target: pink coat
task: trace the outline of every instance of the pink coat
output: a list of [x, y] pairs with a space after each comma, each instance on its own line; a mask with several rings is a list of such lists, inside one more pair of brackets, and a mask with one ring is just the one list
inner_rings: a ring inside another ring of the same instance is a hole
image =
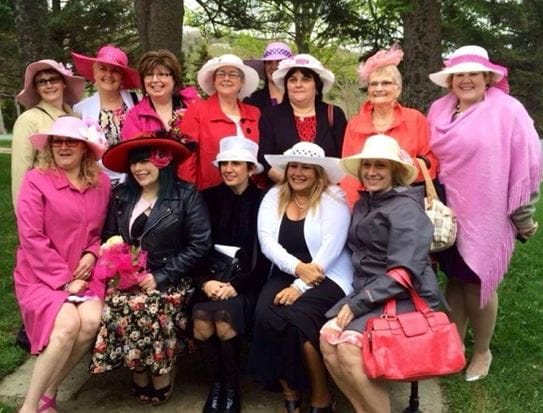
[[[68, 294], [63, 289], [64, 285], [70, 281], [82, 255], [87, 251], [97, 255], [99, 250], [101, 232], [105, 220], [111, 188], [109, 179], [105, 173], [100, 173], [98, 185], [81, 192], [72, 187], [62, 171], [42, 171], [34, 169], [26, 172], [20, 192], [16, 211], [20, 245], [17, 252], [16, 267], [14, 271], [15, 291], [33, 354], [39, 353], [47, 344], [57, 315]], [[104, 286], [100, 283], [91, 281], [88, 289], [102, 298], [104, 294]]]

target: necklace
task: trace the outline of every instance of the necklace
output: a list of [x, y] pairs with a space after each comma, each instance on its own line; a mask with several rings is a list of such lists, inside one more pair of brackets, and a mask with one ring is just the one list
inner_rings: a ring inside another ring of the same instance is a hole
[[297, 207], [301, 209], [305, 209], [307, 207], [308, 203], [307, 201], [305, 204], [305, 205], [299, 202], [296, 196], [294, 196], [294, 201]]

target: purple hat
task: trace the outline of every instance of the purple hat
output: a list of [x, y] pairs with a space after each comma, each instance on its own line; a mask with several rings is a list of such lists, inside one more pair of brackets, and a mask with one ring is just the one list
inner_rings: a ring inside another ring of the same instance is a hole
[[264, 61], [278, 61], [293, 57], [293, 54], [290, 48], [286, 43], [280, 42], [272, 42], [267, 45], [265, 51], [260, 59], [253, 59], [245, 60], [244, 63], [252, 67], [256, 70], [262, 75], [264, 68]]
[[34, 84], [34, 78], [37, 73], [43, 70], [53, 70], [61, 74], [64, 80], [66, 87], [63, 94], [65, 103], [71, 106], [78, 102], [82, 97], [85, 85], [85, 81], [82, 77], [73, 75], [72, 71], [66, 68], [63, 64], [51, 59], [44, 59], [29, 64], [26, 68], [25, 73], [23, 90], [21, 90], [17, 96], [18, 101], [27, 108], [32, 107], [39, 103], [41, 98]]
[[106, 45], [99, 49], [96, 57], [89, 57], [73, 52], [72, 53], [73, 62], [78, 72], [86, 79], [94, 83], [93, 66], [95, 62], [99, 62], [112, 65], [120, 69], [123, 76], [123, 89], [136, 89], [140, 87], [140, 79], [137, 71], [128, 66], [128, 58], [125, 52], [121, 49], [111, 45]]

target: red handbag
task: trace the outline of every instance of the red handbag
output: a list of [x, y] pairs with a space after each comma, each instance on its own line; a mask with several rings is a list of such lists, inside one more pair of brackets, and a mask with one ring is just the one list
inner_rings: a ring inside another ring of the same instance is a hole
[[447, 315], [442, 312], [433, 311], [417, 293], [414, 288], [408, 275], [402, 276], [393, 270], [389, 275], [408, 290], [417, 311], [400, 314], [396, 314], [396, 299], [387, 300], [382, 317], [368, 319], [363, 336], [363, 365], [366, 375], [372, 379], [382, 379], [400, 381], [413, 381], [451, 374], [461, 371], [465, 365], [465, 359], [462, 343], [455, 325], [451, 323]]

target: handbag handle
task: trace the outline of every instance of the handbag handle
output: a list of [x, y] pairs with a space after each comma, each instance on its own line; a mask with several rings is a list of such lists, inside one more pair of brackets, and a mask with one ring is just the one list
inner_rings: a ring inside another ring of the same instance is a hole
[[[416, 291], [407, 272], [393, 271], [388, 271], [386, 275], [393, 279], [405, 288], [407, 289], [415, 306], [416, 310], [424, 314], [427, 314], [433, 311], [428, 305], [425, 301]], [[392, 298], [386, 302], [383, 315], [388, 316], [394, 317], [396, 314], [396, 299]]]
[[434, 200], [439, 200], [435, 187], [430, 176], [425, 162], [421, 158], [416, 158], [419, 165], [424, 178], [426, 191], [426, 196], [430, 204]]

